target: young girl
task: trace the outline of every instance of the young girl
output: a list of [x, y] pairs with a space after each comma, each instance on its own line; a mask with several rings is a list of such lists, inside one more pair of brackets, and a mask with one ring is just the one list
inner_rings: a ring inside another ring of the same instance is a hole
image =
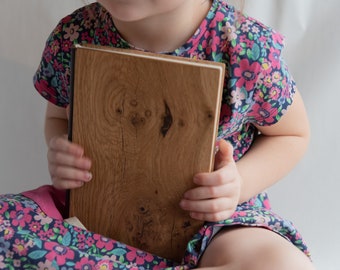
[[[40, 65], [34, 78], [34, 84], [39, 93], [48, 100], [46, 115], [45, 135], [48, 146], [48, 160], [53, 186], [47, 186], [17, 195], [3, 195], [0, 201], [0, 267], [11, 267], [39, 269], [128, 269], [194, 268], [211, 269], [313, 269], [307, 248], [300, 235], [291, 223], [272, 212], [265, 190], [286, 175], [296, 164], [305, 152], [309, 138], [309, 126], [302, 99], [281, 57], [283, 39], [281, 35], [254, 19], [238, 13], [222, 0], [101, 0], [96, 3], [90, 4], [63, 18], [51, 34], [47, 41]], [[73, 44], [87, 43], [140, 50], [225, 63], [226, 73], [218, 137], [220, 142], [215, 161], [215, 170], [210, 173], [203, 172], [194, 176], [193, 180], [197, 187], [186, 192], [179, 204], [181, 208], [189, 212], [192, 218], [207, 222], [189, 243], [181, 265], [63, 222], [64, 191], [82, 186], [91, 180], [91, 160], [85, 156], [83, 148], [67, 140], [68, 110], [70, 99], [70, 50]]]

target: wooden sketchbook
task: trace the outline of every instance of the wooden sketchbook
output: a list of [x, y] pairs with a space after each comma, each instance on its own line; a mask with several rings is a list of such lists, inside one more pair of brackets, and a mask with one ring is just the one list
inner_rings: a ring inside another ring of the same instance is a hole
[[71, 114], [70, 125], [70, 139], [84, 147], [86, 156], [92, 159], [92, 180], [81, 188], [70, 191], [69, 206], [70, 216], [76, 216], [87, 229], [160, 256], [179, 262], [184, 255], [187, 243], [203, 224], [193, 219], [178, 206], [184, 192], [194, 187], [193, 176], [199, 172], [207, 172], [212, 170], [225, 68], [224, 64], [135, 51], [93, 46], [76, 46], [73, 53]]

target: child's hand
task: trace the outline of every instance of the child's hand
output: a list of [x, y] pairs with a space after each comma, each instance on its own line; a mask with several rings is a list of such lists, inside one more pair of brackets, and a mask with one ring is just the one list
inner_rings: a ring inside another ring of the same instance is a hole
[[48, 145], [48, 153], [47, 157], [48, 161], [48, 166], [52, 181], [53, 185], [58, 189], [69, 189], [76, 188], [82, 186], [86, 182], [90, 181], [92, 177], [91, 173], [88, 171], [91, 167], [91, 160], [88, 158], [83, 156], [84, 152], [83, 148], [76, 144], [69, 141], [68, 140], [66, 135], [59, 137], [55, 137], [51, 139]]
[[233, 158], [233, 150], [232, 145], [224, 140], [221, 140], [219, 144], [219, 150], [215, 157], [215, 171], [210, 173], [200, 173], [194, 176], [194, 183], [199, 186], [186, 192], [183, 199], [181, 200], [180, 205], [184, 210], [189, 211], [192, 218], [205, 221], [219, 221], [229, 218], [234, 212], [239, 201], [241, 186], [241, 177], [237, 169], [236, 164]]

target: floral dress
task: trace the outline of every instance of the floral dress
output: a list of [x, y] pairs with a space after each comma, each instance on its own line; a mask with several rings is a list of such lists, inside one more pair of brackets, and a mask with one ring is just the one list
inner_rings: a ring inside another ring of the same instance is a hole
[[[252, 226], [266, 228], [284, 237], [308, 256], [309, 252], [301, 236], [292, 223], [272, 212], [266, 192], [259, 194], [247, 202], [239, 205], [234, 213], [229, 219], [218, 222], [207, 222], [188, 243], [182, 262], [175, 262], [150, 254], [103, 236], [71, 225], [63, 221], [64, 196], [50, 186], [45, 186], [36, 190], [17, 195], [12, 194], [0, 196], [0, 269], [172, 269], [189, 269], [197, 266], [198, 261], [211, 240], [220, 229], [230, 226]], [[222, 0], [214, 0], [208, 14], [192, 37], [181, 47], [172, 52], [164, 52], [170, 55], [221, 62], [225, 64], [226, 71], [218, 135], [218, 139], [228, 140], [234, 146], [234, 160], [239, 160], [250, 148], [258, 133], [255, 125], [265, 126], [275, 124], [292, 104], [296, 86], [281, 56], [283, 45], [283, 37], [272, 29], [245, 15], [237, 13], [234, 9]], [[61, 20], [47, 40], [40, 64], [34, 78], [34, 86], [43, 97], [57, 106], [67, 107], [70, 102], [71, 49], [73, 45], [86, 43], [123, 48], [136, 48], [123, 39], [115, 27], [109, 13], [98, 3], [93, 3], [77, 10]]]

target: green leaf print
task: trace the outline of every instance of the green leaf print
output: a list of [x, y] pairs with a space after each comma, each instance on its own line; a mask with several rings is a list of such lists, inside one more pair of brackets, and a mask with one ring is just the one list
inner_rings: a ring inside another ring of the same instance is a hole
[[126, 250], [121, 248], [117, 248], [115, 249], [111, 252], [113, 255], [119, 256], [122, 256], [126, 254]]
[[42, 248], [42, 243], [41, 239], [37, 238], [34, 238], [33, 240], [35, 245], [39, 248]]
[[68, 232], [67, 232], [62, 239], [62, 244], [65, 246], [69, 246], [71, 242], [71, 234]]
[[260, 56], [260, 48], [258, 44], [254, 43], [252, 49], [252, 56], [253, 60], [258, 60]]
[[37, 260], [43, 258], [47, 253], [47, 251], [43, 250], [38, 250], [34, 251], [28, 254], [28, 257], [32, 259]]

